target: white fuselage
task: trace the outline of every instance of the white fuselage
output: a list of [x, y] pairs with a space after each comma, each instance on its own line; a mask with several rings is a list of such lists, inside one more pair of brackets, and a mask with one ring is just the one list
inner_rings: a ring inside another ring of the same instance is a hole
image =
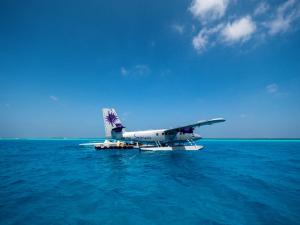
[[120, 139], [127, 141], [140, 142], [158, 142], [162, 143], [175, 142], [183, 142], [191, 140], [196, 140], [201, 139], [201, 136], [197, 134], [193, 133], [185, 133], [179, 132], [175, 135], [166, 133], [165, 131], [167, 131], [165, 129], [161, 129], [159, 130], [150, 130], [142, 131], [124, 132], [121, 137]]

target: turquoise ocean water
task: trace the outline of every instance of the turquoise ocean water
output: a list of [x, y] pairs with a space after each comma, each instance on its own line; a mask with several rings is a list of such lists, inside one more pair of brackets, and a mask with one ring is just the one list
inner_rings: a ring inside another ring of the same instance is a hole
[[131, 224], [237, 224], [300, 224], [300, 140], [201, 140], [198, 144], [205, 145], [204, 150], [195, 152], [140, 152], [136, 150], [128, 150], [96, 151], [90, 148], [80, 148], [78, 144], [90, 141], [86, 139], [76, 139], [66, 140], [52, 139], [4, 140], [0, 141], [0, 224]]

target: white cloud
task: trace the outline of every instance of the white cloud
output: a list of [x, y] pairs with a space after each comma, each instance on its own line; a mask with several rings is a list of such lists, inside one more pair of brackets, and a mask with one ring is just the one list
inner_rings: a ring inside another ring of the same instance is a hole
[[263, 2], [259, 3], [259, 4], [255, 10], [254, 13], [255, 16], [261, 15], [265, 13], [269, 10], [270, 7], [268, 3], [264, 2]]
[[226, 42], [230, 42], [245, 41], [249, 39], [251, 35], [255, 32], [256, 28], [255, 22], [252, 20], [250, 16], [245, 16], [231, 23], [228, 23], [224, 28], [221, 33], [223, 37]]
[[279, 88], [277, 84], [275, 83], [273, 83], [268, 85], [267, 84], [266, 89], [268, 93], [273, 94], [277, 93]]
[[121, 75], [126, 76], [130, 76], [134, 77], [145, 76], [149, 74], [150, 73], [150, 69], [147, 65], [143, 64], [139, 64], [134, 66], [129, 69], [125, 69], [124, 67], [121, 67]]
[[139, 64], [141, 65], [136, 65], [133, 70], [133, 73], [139, 75], [146, 75], [150, 73], [150, 69], [147, 65]]
[[201, 22], [204, 22], [217, 19], [223, 17], [225, 13], [226, 9], [228, 5], [228, 0], [193, 0], [193, 1], [189, 9], [192, 12], [193, 16], [201, 20]]
[[204, 51], [206, 47], [206, 46], [208, 43], [207, 36], [206, 36], [201, 32], [199, 32], [198, 35], [193, 38], [192, 43], [195, 49], [200, 53]]
[[269, 30], [269, 34], [273, 35], [278, 33], [287, 31], [289, 29], [290, 25], [291, 22], [289, 18], [284, 18], [280, 16], [280, 17], [275, 18], [275, 19], [268, 23]]
[[300, 4], [294, 0], [287, 0], [286, 2], [281, 5], [277, 8], [276, 16], [270, 21], [266, 23], [267, 28], [269, 29], [269, 33], [270, 35], [274, 35], [279, 33], [283, 33], [289, 30], [293, 22], [300, 17]]
[[171, 27], [178, 33], [181, 34], [183, 34], [184, 30], [184, 26], [183, 25], [175, 24]]
[[222, 43], [226, 42], [232, 44], [239, 41], [243, 42], [249, 39], [256, 30], [256, 26], [254, 22], [250, 16], [245, 16], [230, 23], [224, 24], [225, 23], [220, 23], [215, 26], [211, 28], [204, 27], [197, 35], [193, 37], [192, 43], [194, 48], [196, 49], [198, 53], [202, 53], [207, 48], [216, 45], [214, 44]]
[[126, 76], [128, 73], [128, 71], [123, 67], [121, 67], [120, 71], [123, 76]]
[[[266, 40], [266, 38], [280, 33], [285, 33], [286, 31], [299, 29], [300, 15], [300, 0], [281, 0], [282, 4], [277, 2], [277, 6], [268, 0], [252, 1], [253, 8], [249, 8], [248, 13], [240, 15], [240, 12], [233, 8], [228, 10], [229, 2], [231, 6], [243, 3], [241, 1], [233, 0], [192, 0], [189, 10], [193, 16], [197, 19], [198, 25], [192, 25], [192, 44], [195, 50], [200, 53], [218, 44], [227, 44], [227, 46], [234, 46], [234, 44], [245, 44], [248, 40], [253, 39], [253, 42], [248, 43], [256, 46]], [[173, 27], [180, 33], [182, 29]], [[243, 11], [247, 9], [243, 7]]]
[[220, 31], [224, 25], [222, 24], [220, 24], [210, 29], [204, 28], [197, 34], [197, 35], [193, 37], [192, 43], [194, 48], [199, 52], [197, 53], [202, 53], [208, 46], [213, 45], [213, 40], [211, 39], [215, 39], [212, 36]]
[[49, 98], [53, 101], [59, 101], [59, 98], [53, 95], [50, 95]]
[[280, 14], [284, 14], [287, 10], [295, 5], [296, 1], [297, 0], [288, 0], [282, 4], [278, 7], [277, 12]]

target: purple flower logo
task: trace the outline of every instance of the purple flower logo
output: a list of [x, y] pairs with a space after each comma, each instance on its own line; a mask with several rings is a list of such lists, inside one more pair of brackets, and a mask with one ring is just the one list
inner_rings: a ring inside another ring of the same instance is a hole
[[110, 126], [114, 126], [115, 122], [119, 119], [118, 118], [112, 111], [107, 113], [109, 114], [106, 116], [106, 121], [110, 124], [112, 125]]

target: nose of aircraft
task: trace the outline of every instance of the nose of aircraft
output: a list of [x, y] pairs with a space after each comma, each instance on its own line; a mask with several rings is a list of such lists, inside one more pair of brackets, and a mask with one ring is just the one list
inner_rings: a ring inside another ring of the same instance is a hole
[[199, 134], [194, 133], [194, 140], [198, 140], [202, 138]]

